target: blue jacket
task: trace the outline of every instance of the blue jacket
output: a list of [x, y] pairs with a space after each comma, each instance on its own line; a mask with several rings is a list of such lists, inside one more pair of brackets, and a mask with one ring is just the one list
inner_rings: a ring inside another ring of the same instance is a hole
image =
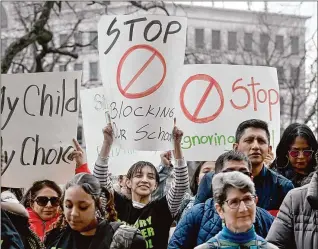
[[[274, 171], [263, 166], [262, 170], [258, 176], [254, 177], [253, 181], [254, 181], [256, 192], [258, 199], [257, 206], [258, 206], [267, 210], [278, 210], [287, 193], [294, 188], [294, 186], [291, 181]], [[196, 194], [195, 204], [205, 202], [208, 198], [212, 197], [212, 188], [211, 190], [212, 182], [212, 178], [214, 173], [210, 172], [203, 177], [199, 186], [197, 196]]]
[[[192, 249], [196, 246], [202, 244], [206, 242], [213, 237], [220, 231], [222, 230], [222, 221], [217, 212], [214, 206], [214, 202], [212, 198], [209, 198], [205, 203], [201, 203], [192, 207], [178, 224], [169, 242], [168, 249]], [[272, 223], [274, 219], [267, 211], [261, 208], [257, 207], [256, 212], [256, 221], [254, 225], [256, 233], [262, 237], [266, 237]]]

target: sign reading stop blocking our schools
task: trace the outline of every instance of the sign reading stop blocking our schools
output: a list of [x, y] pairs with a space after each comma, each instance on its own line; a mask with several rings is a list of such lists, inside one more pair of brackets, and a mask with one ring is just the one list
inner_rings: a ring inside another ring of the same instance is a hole
[[276, 68], [257, 66], [229, 65], [217, 65], [186, 65], [180, 70], [175, 80], [179, 83], [177, 88], [178, 96], [176, 102], [176, 114], [178, 126], [182, 128], [184, 132], [182, 143], [183, 151], [186, 159], [192, 161], [205, 161], [216, 160], [218, 156], [227, 150], [231, 150], [232, 146], [235, 141], [235, 132], [239, 124], [244, 121], [250, 119], [260, 119], [266, 121], [269, 126], [271, 144], [275, 148], [279, 142], [280, 136], [280, 118], [279, 89]]
[[73, 144], [72, 139], [76, 138], [79, 101], [79, 88], [81, 84], [81, 72], [13, 74], [1, 75], [1, 142], [2, 152], [7, 162], [2, 168], [2, 186], [11, 187], [27, 187], [37, 180], [50, 179], [60, 184], [64, 184], [74, 175], [75, 169], [75, 163], [69, 160], [68, 156], [73, 150]]
[[174, 103], [176, 83], [173, 79], [177, 70], [183, 66], [184, 59], [187, 23], [186, 18], [182, 17], [151, 15], [134, 15], [112, 16], [102, 16], [98, 24], [98, 36], [100, 65], [103, 84], [106, 90], [109, 101], [110, 114], [115, 135], [115, 141], [121, 148], [151, 151], [166, 150], [172, 149], [172, 138], [173, 120], [175, 113]]
[[[103, 143], [103, 135], [102, 130], [109, 121], [107, 117], [108, 110], [107, 103], [103, 87], [97, 87], [99, 88], [81, 90], [81, 104], [83, 121], [83, 125], [86, 147], [86, 151], [87, 159], [91, 172], [93, 172], [93, 168]], [[160, 162], [160, 153], [155, 151], [138, 151], [131, 149], [125, 149], [118, 147], [120, 146], [113, 145], [111, 150], [109, 162], [110, 172], [114, 175], [126, 175], [130, 167], [135, 163], [141, 160], [152, 162], [156, 167]]]

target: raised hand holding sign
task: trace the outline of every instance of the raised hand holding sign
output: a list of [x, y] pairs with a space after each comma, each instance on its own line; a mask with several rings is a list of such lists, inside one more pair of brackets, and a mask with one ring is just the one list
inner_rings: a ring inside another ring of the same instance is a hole
[[98, 25], [99, 39], [99, 51], [101, 66], [102, 79], [109, 104], [114, 135], [115, 144], [125, 149], [131, 149], [151, 151], [170, 150], [172, 146], [171, 122], [174, 117], [175, 81], [173, 80], [177, 69], [183, 66], [185, 49], [186, 31], [186, 18], [169, 16], [149, 15], [135, 17], [131, 15], [113, 16], [102, 16]]

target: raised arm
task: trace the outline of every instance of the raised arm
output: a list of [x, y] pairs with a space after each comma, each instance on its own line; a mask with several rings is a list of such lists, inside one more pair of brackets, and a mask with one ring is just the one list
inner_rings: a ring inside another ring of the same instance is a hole
[[112, 144], [113, 142], [113, 130], [111, 124], [108, 124], [103, 130], [104, 139], [103, 144], [101, 150], [94, 167], [93, 174], [100, 182], [102, 186], [108, 189], [108, 191], [112, 192], [114, 191], [112, 182], [110, 177], [109, 174], [108, 162]]
[[69, 159], [71, 160], [75, 160], [76, 163], [75, 174], [83, 173], [87, 173], [91, 174], [90, 169], [89, 171], [88, 165], [86, 161], [86, 158], [85, 153], [76, 139], [73, 139], [73, 144], [74, 142], [75, 147], [74, 151], [69, 155]]
[[153, 194], [152, 195], [152, 199], [157, 199], [161, 198], [166, 195], [171, 186], [172, 178], [173, 166], [171, 163], [171, 151], [166, 151], [160, 155], [161, 159], [161, 162], [157, 169], [159, 174], [159, 183], [157, 188]]
[[188, 168], [185, 160], [184, 159], [182, 154], [181, 143], [183, 132], [174, 126], [173, 132], [174, 144], [174, 154], [176, 162], [174, 168], [174, 179], [168, 192], [166, 196], [169, 208], [172, 216], [175, 217], [182, 202], [184, 195], [189, 187], [189, 183]]

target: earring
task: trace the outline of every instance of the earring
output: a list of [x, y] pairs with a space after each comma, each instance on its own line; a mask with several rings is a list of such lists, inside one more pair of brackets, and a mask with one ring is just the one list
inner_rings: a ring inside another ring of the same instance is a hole
[[279, 166], [277, 162], [278, 160], [277, 159], [279, 158], [275, 159], [276, 163], [275, 161], [276, 165], [277, 170], [278, 169], [282, 169], [286, 168], [289, 164], [290, 162], [288, 157], [286, 154], [287, 161], [286, 165], [282, 167], [280, 165]]
[[225, 227], [225, 221], [226, 220], [222, 219], [222, 227]]

